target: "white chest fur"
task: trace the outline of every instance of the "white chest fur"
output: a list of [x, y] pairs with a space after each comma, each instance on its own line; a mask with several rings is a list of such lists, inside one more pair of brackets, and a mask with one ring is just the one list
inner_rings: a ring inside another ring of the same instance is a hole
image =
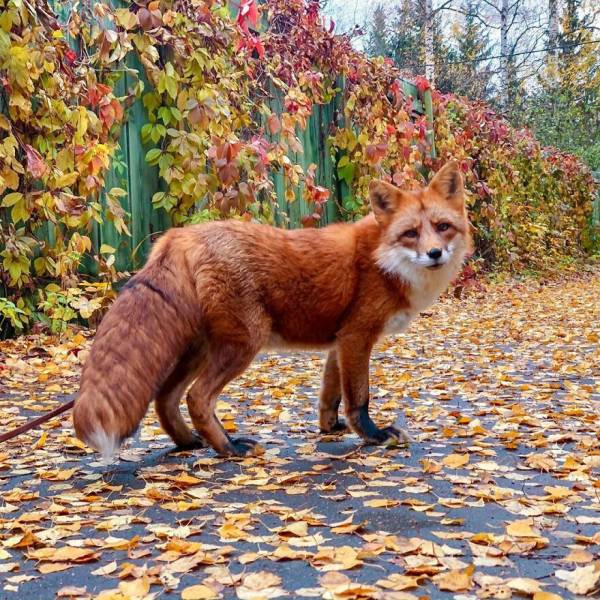
[[437, 271], [430, 272], [421, 270], [418, 276], [414, 276], [410, 282], [410, 287], [408, 292], [409, 308], [400, 311], [391, 316], [386, 323], [383, 334], [387, 335], [401, 333], [407, 329], [411, 321], [415, 318], [424, 310], [433, 304], [448, 286], [456, 271], [452, 265], [448, 265]]
[[412, 319], [414, 318], [412, 313], [407, 310], [403, 310], [396, 313], [391, 317], [387, 321], [384, 330], [384, 334], [388, 335], [400, 333], [406, 330]]

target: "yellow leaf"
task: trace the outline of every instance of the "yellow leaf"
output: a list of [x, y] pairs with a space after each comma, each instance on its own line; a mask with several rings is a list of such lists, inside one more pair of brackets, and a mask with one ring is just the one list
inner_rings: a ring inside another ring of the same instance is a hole
[[408, 576], [396, 573], [392, 573], [387, 578], [378, 580], [375, 584], [381, 587], [397, 591], [419, 587], [422, 576]]
[[97, 554], [91, 549], [71, 547], [72, 546], [65, 546], [58, 548], [43, 548], [36, 550], [28, 551], [28, 557], [34, 559], [55, 562], [86, 562], [97, 559]]
[[109, 575], [115, 572], [118, 567], [116, 561], [112, 561], [112, 562], [91, 572], [93, 575], [104, 576]]
[[461, 591], [469, 591], [473, 585], [473, 581], [474, 565], [469, 565], [464, 569], [454, 570], [435, 576], [433, 579], [440, 590], [456, 592]]
[[519, 593], [524, 594], [532, 595], [535, 593], [542, 592], [541, 587], [539, 582], [533, 579], [527, 578], [518, 577], [516, 578], [512, 578], [506, 581], [505, 583], [510, 589]]
[[539, 533], [532, 529], [531, 525], [529, 520], [518, 520], [510, 523], [506, 528], [507, 534], [516, 537], [539, 537]]
[[556, 461], [552, 457], [542, 454], [532, 454], [526, 458], [525, 462], [529, 467], [543, 471], [548, 471], [553, 470], [556, 466]]
[[46, 562], [40, 564], [37, 568], [39, 572], [43, 574], [43, 575], [66, 570], [72, 567], [74, 564], [64, 563], [60, 563]]
[[372, 508], [389, 508], [394, 507], [399, 505], [399, 501], [392, 499], [375, 499], [373, 500], [365, 501], [364, 506]]
[[181, 598], [183, 600], [209, 600], [214, 599], [220, 597], [214, 590], [209, 587], [205, 585], [199, 584], [201, 585], [194, 585], [186, 588], [182, 591]]
[[270, 556], [271, 559], [280, 560], [302, 560], [307, 557], [307, 553], [302, 551], [297, 551], [291, 548], [286, 544], [282, 544], [284, 545], [279, 545], [276, 549]]
[[245, 539], [249, 536], [247, 533], [240, 529], [233, 523], [227, 523], [222, 526], [218, 530], [220, 535], [222, 539], [237, 541]]
[[44, 431], [34, 446], [35, 449], [40, 449], [44, 447], [47, 439], [47, 431]]
[[534, 593], [532, 600], [562, 600], [564, 599], [560, 596], [556, 594], [549, 592], [542, 591]]
[[147, 595], [150, 589], [150, 580], [146, 576], [130, 581], [123, 581], [119, 583], [119, 590], [128, 598], [142, 598]]
[[77, 438], [72, 437], [68, 437], [64, 442], [66, 446], [75, 447], [81, 449], [86, 449], [86, 444]]
[[311, 563], [317, 570], [324, 571], [336, 571], [352, 569], [363, 564], [363, 561], [358, 558], [358, 553], [356, 549], [349, 546], [342, 546], [340, 547], [321, 547], [318, 553], [313, 556]]
[[304, 521], [298, 521], [290, 524], [279, 531], [279, 536], [286, 536], [290, 535], [300, 537], [305, 537], [308, 533], [308, 523]]
[[573, 571], [559, 570], [555, 572], [555, 576], [561, 580], [561, 585], [574, 594], [583, 595], [590, 593], [597, 588], [600, 583], [600, 570], [594, 563], [584, 567], [578, 567]]
[[469, 454], [451, 454], [443, 458], [442, 463], [446, 466], [452, 468], [460, 468], [468, 464], [470, 459]]
[[423, 459], [420, 461], [423, 466], [423, 472], [428, 474], [440, 472], [442, 468], [441, 464], [433, 460]]
[[572, 562], [576, 563], [585, 564], [592, 562], [594, 559], [594, 555], [586, 550], [579, 548], [581, 549], [573, 549], [561, 562]]
[[51, 481], [65, 481], [71, 478], [75, 473], [79, 469], [75, 468], [70, 469], [62, 470], [45, 471], [40, 474], [40, 478]]

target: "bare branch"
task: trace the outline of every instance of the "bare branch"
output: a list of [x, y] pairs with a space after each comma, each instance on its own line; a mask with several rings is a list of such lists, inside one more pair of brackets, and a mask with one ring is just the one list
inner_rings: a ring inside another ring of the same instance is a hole
[[467, 17], [472, 17], [477, 19], [482, 24], [486, 27], [495, 29], [499, 29], [499, 26], [495, 25], [489, 23], [478, 14], [476, 13], [463, 11], [462, 9], [458, 9], [453, 7], [448, 7], [446, 10], [458, 13]]
[[455, 0], [446, 0], [443, 4], [432, 11], [432, 16], [436, 15], [443, 10], [447, 9], [454, 1]]
[[491, 8], [495, 10], [499, 15], [501, 11], [501, 10], [499, 7], [490, 0], [480, 0]]

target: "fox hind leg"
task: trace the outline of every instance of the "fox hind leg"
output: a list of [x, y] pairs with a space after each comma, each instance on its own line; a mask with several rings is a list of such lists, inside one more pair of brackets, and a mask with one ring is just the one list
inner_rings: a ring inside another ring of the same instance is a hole
[[180, 410], [180, 402], [186, 390], [193, 382], [197, 375], [202, 362], [201, 351], [195, 350], [186, 353], [173, 370], [158, 393], [155, 400], [155, 407], [162, 427], [180, 449], [192, 449], [206, 446], [204, 440], [197, 434], [191, 430], [185, 422]]
[[319, 400], [319, 424], [321, 433], [332, 433], [349, 431], [344, 419], [339, 417], [338, 413], [342, 398], [342, 391], [340, 374], [336, 350], [331, 350], [327, 357], [324, 369]]
[[212, 343], [214, 350], [209, 353], [196, 380], [188, 392], [187, 401], [190, 414], [193, 424], [198, 432], [217, 453], [223, 456], [242, 456], [248, 453], [257, 442], [247, 438], [232, 439], [226, 432], [215, 413], [215, 407], [218, 396], [227, 383], [244, 372], [250, 364], [256, 353], [256, 349], [250, 345], [235, 340], [235, 342]]

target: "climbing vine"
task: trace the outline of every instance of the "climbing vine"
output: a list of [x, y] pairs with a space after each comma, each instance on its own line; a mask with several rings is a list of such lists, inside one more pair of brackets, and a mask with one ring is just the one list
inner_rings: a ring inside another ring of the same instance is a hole
[[[129, 236], [129, 217], [122, 205], [127, 189], [107, 186], [107, 171], [119, 164], [120, 129], [134, 101], [143, 103], [147, 121], [141, 131], [146, 161], [157, 168], [163, 184], [161, 190], [145, 200], [177, 225], [225, 217], [285, 222], [274, 181], [281, 178], [280, 194], [288, 204], [302, 197], [312, 210], [302, 220], [304, 226], [319, 225], [327, 202], [337, 201], [341, 218], [353, 219], [367, 212], [366, 189], [372, 176], [384, 177], [405, 188], [424, 182], [428, 173], [450, 157], [460, 159], [468, 189], [472, 220], [476, 229], [479, 256], [497, 268], [514, 270], [551, 268], [577, 258], [592, 245], [589, 222], [594, 186], [589, 172], [574, 157], [541, 147], [527, 131], [516, 131], [484, 105], [434, 92], [436, 156], [433, 152], [431, 124], [415, 109], [417, 100], [403, 92], [400, 73], [388, 60], [368, 58], [353, 48], [350, 37], [334, 35], [334, 24], [322, 17], [315, 0], [235, 0], [140, 0], [134, 3], [78, 2], [76, 12], [70, 2], [34, 0], [0, 0], [0, 328], [19, 331], [37, 322], [57, 330], [70, 320], [95, 318], [114, 297], [112, 284], [128, 274], [116, 270], [115, 248], [95, 241], [94, 224], [109, 220], [121, 235]], [[316, 106], [336, 101], [339, 109], [326, 135], [337, 178], [336, 190], [320, 186], [317, 165], [300, 163], [301, 136]], [[125, 72], [134, 84], [117, 95], [117, 85]], [[429, 87], [424, 79], [415, 82], [421, 93]]]

